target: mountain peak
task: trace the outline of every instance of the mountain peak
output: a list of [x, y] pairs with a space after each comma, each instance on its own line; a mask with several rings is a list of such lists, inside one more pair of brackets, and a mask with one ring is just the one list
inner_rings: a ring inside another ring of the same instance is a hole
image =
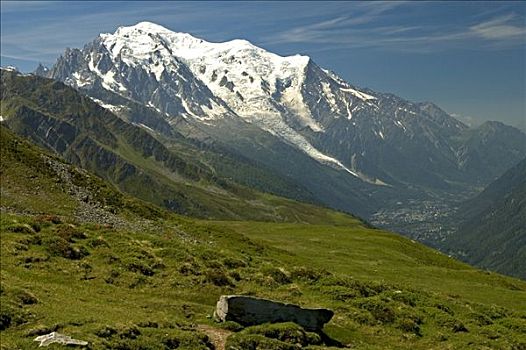
[[171, 30], [167, 29], [167, 28], [155, 23], [146, 21], [143, 21], [131, 26], [122, 26], [117, 29], [117, 32], [122, 31], [128, 31], [139, 30], [151, 33], [169, 32], [173, 32]]

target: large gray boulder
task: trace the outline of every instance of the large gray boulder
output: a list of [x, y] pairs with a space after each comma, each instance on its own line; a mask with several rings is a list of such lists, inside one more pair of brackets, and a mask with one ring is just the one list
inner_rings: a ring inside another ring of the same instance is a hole
[[310, 331], [318, 331], [322, 329], [325, 323], [329, 322], [333, 315], [333, 311], [326, 309], [307, 309], [296, 305], [283, 303], [254, 297], [238, 295], [222, 295], [216, 305], [215, 319], [222, 322], [229, 321], [234, 321], [244, 326], [249, 326], [266, 323], [289, 322], [293, 322]]

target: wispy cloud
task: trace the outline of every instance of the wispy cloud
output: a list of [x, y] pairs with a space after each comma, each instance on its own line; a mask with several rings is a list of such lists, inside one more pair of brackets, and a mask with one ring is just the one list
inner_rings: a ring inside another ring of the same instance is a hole
[[[372, 7], [356, 14], [340, 15], [334, 17], [284, 30], [266, 37], [265, 41], [267, 45], [300, 43], [309, 44], [319, 44], [318, 51], [353, 48], [375, 48], [402, 51], [427, 52], [445, 50], [455, 47], [466, 47], [484, 49], [492, 49], [524, 45], [526, 41], [526, 26], [524, 18], [512, 13], [495, 17], [474, 23], [458, 25], [453, 26], [448, 22], [427, 24], [420, 18], [414, 18], [408, 17], [403, 25], [384, 25], [393, 21], [392, 11], [396, 6], [383, 6], [380, 10]], [[415, 6], [414, 3], [395, 3], [397, 6], [406, 5]]]
[[526, 38], [526, 27], [523, 19], [522, 24], [512, 23], [517, 22], [518, 16], [514, 14], [507, 14], [509, 15], [502, 16], [474, 25], [469, 28], [474, 35], [489, 40], [511, 40], [518, 39], [524, 41]]
[[130, 25], [143, 20], [153, 21], [177, 31], [185, 31], [212, 41], [245, 38], [270, 49], [283, 48], [290, 44], [296, 44], [300, 51], [312, 52], [354, 48], [366, 48], [418, 52], [428, 52], [448, 49], [452, 47], [480, 47], [491, 49], [524, 44], [525, 30], [524, 13], [515, 14], [511, 11], [496, 13], [494, 9], [483, 9], [475, 11], [472, 17], [456, 23], [446, 20], [434, 20], [434, 13], [429, 13], [427, 4], [410, 1], [320, 2], [213, 2], [146, 2], [84, 1], [80, 2], [2, 1], [2, 34], [1, 47], [3, 56], [23, 57], [50, 63], [67, 47], [80, 47], [102, 32], [112, 32], [120, 25]]

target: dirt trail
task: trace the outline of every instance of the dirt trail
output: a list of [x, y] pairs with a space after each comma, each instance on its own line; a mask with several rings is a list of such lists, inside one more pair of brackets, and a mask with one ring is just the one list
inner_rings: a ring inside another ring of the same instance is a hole
[[198, 325], [198, 329], [209, 336], [210, 340], [214, 346], [216, 350], [225, 350], [226, 339], [227, 339], [229, 335], [233, 333], [233, 332], [220, 328], [213, 327], [208, 325]]

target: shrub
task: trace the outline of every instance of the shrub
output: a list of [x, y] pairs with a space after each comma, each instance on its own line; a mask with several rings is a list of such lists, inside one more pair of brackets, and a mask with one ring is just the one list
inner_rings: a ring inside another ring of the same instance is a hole
[[237, 333], [228, 337], [225, 347], [226, 350], [296, 350], [301, 349], [301, 347], [274, 339], [270, 339], [265, 337], [261, 335], [249, 334], [243, 334]]
[[224, 271], [220, 270], [212, 269], [208, 269], [205, 273], [205, 282], [215, 284], [213, 285], [220, 286], [228, 286], [233, 287], [234, 285], [227, 275], [226, 275]]
[[151, 267], [143, 261], [142, 261], [138, 259], [134, 258], [125, 262], [125, 267], [127, 271], [140, 273], [145, 276], [152, 276], [156, 273], [155, 272], [152, 267]]
[[63, 238], [59, 237], [53, 237], [46, 239], [43, 243], [46, 247], [49, 253], [53, 256], [58, 256], [74, 260], [79, 260], [90, 254], [89, 251], [83, 246], [75, 246]]
[[392, 299], [395, 300], [412, 307], [415, 307], [419, 298], [416, 294], [411, 292], [405, 291], [398, 291], [398, 290], [389, 294]]
[[526, 319], [522, 319], [516, 318], [507, 317], [500, 320], [499, 324], [508, 329], [517, 332], [524, 334], [526, 334]]
[[244, 329], [244, 327], [240, 324], [236, 322], [232, 321], [227, 321], [219, 324], [221, 328], [234, 332], [238, 332]]
[[285, 284], [291, 283], [292, 281], [289, 275], [284, 269], [268, 266], [266, 266], [261, 270], [264, 275], [271, 277], [273, 281], [280, 285]]
[[108, 242], [101, 236], [98, 236], [98, 237], [91, 239], [88, 244], [91, 248], [104, 247], [109, 248], [110, 246]]
[[468, 332], [468, 330], [464, 325], [461, 320], [455, 318], [450, 316], [446, 316], [438, 319], [437, 323], [441, 326], [447, 329], [456, 333], [461, 332]]
[[186, 262], [179, 266], [178, 270], [182, 275], [187, 276], [192, 275], [197, 276], [201, 275], [201, 268], [197, 262]]
[[36, 222], [44, 224], [47, 223], [57, 224], [61, 224], [62, 222], [61, 218], [55, 215], [41, 215], [36, 218]]
[[223, 260], [223, 262], [224, 266], [229, 269], [233, 269], [240, 268], [248, 266], [247, 265], [244, 261], [239, 259], [228, 257]]
[[266, 324], [257, 326], [249, 327], [242, 331], [245, 334], [261, 335], [267, 338], [275, 339], [290, 344], [299, 344], [303, 346], [312, 345], [317, 345], [321, 344], [321, 339], [319, 335], [311, 332], [307, 332], [300, 326], [291, 322], [286, 323]]
[[477, 312], [473, 312], [469, 314], [469, 316], [477, 325], [482, 326], [493, 324], [493, 320], [489, 317], [483, 314], [475, 313]]
[[384, 302], [380, 300], [373, 298], [369, 298], [365, 300], [358, 303], [359, 307], [368, 311], [369, 311], [374, 318], [381, 323], [392, 323], [395, 319], [395, 312]]
[[420, 326], [416, 321], [410, 318], [402, 318], [397, 320], [396, 325], [397, 328], [403, 330], [401, 331], [413, 333], [418, 336], [422, 336]]
[[6, 229], [7, 231], [15, 233], [19, 233], [30, 234], [35, 233], [34, 229], [29, 225], [27, 224], [15, 224], [8, 226]]
[[20, 290], [15, 292], [16, 298], [22, 302], [22, 304], [27, 305], [37, 304], [38, 303], [38, 299], [31, 293], [27, 291], [23, 290]]
[[324, 295], [328, 295], [329, 296], [334, 300], [342, 301], [346, 301], [349, 299], [353, 299], [359, 296], [358, 292], [352, 289], [342, 286], [327, 286], [329, 287], [324, 287], [320, 288]]
[[113, 328], [115, 327], [108, 326], [104, 326], [95, 332], [95, 335], [102, 338], [109, 338], [113, 336], [118, 333], [117, 329]]
[[29, 330], [26, 334], [30, 337], [38, 336], [48, 334], [52, 332], [58, 331], [60, 328], [60, 324], [56, 324], [52, 326], [39, 325]]
[[12, 304], [2, 300], [0, 303], [0, 330], [4, 330], [12, 326], [16, 326], [27, 322], [27, 313], [17, 305]]
[[57, 227], [56, 232], [57, 236], [58, 236], [69, 242], [73, 243], [75, 239], [86, 239], [87, 237], [86, 233], [77, 229], [76, 227], [70, 224], [66, 225], [61, 225]]
[[321, 277], [325, 275], [326, 276], [330, 275], [330, 273], [326, 271], [319, 271], [312, 268], [306, 267], [294, 267], [290, 273], [290, 277], [295, 280], [299, 280], [306, 281], [312, 283], [318, 281]]

